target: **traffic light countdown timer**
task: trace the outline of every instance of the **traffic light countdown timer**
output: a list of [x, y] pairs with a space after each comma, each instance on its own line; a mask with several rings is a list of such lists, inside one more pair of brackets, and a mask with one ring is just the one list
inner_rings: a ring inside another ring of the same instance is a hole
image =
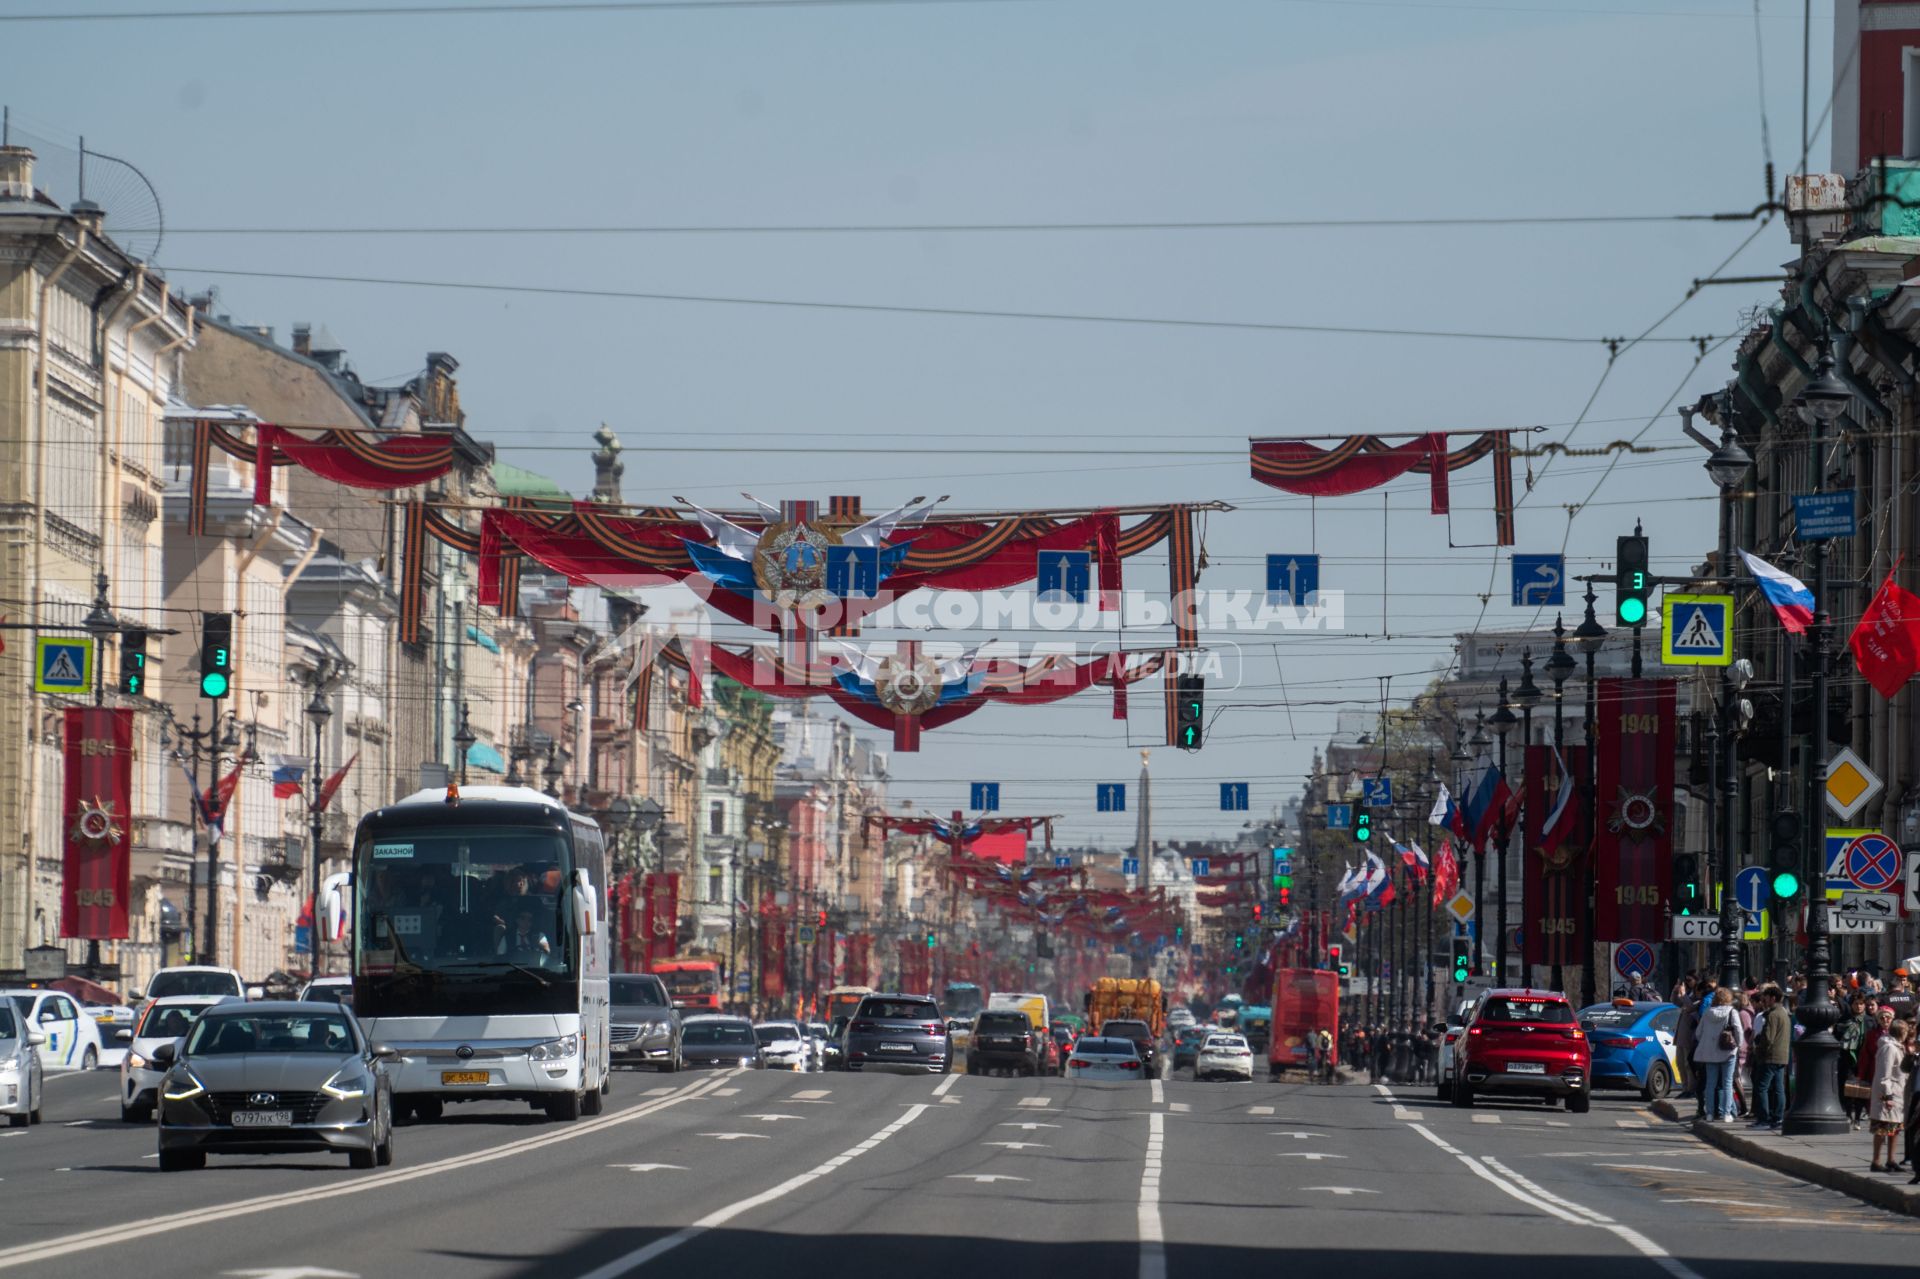
[[203, 697], [213, 699], [225, 698], [230, 690], [232, 671], [232, 613], [210, 613], [203, 614], [202, 631], [200, 692]]

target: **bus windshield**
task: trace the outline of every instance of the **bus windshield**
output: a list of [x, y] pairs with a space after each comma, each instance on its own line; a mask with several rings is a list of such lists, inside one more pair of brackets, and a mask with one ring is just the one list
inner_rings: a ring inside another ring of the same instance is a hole
[[567, 839], [554, 829], [501, 826], [422, 827], [363, 834], [355, 858], [357, 972], [365, 998], [360, 1016], [549, 1011], [575, 1006], [577, 946], [568, 910], [571, 861]]

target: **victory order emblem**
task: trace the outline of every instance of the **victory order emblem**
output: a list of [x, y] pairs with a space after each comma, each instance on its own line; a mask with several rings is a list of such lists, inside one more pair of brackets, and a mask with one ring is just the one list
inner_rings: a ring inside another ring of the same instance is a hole
[[841, 541], [841, 531], [821, 521], [773, 523], [766, 528], [757, 541], [752, 558], [755, 584], [779, 609], [822, 609], [835, 599], [826, 589], [827, 548]]
[[874, 677], [874, 695], [883, 706], [897, 714], [918, 715], [930, 710], [939, 702], [945, 684], [939, 663], [930, 658], [915, 655], [914, 660], [903, 662], [899, 656], [890, 656], [882, 660]]
[[114, 809], [113, 801], [97, 798], [82, 801], [72, 827], [72, 836], [77, 840], [101, 846], [117, 844], [123, 836], [124, 830]]
[[1654, 801], [1651, 791], [1634, 791], [1624, 786], [1619, 788], [1607, 822], [1609, 831], [1629, 839], [1650, 839], [1665, 831], [1664, 822]]

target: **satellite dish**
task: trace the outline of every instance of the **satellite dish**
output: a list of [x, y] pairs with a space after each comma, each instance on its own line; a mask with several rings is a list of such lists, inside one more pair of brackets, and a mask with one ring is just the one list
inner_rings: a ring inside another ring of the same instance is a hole
[[80, 159], [80, 197], [105, 209], [103, 231], [130, 257], [149, 263], [155, 262], [164, 236], [164, 214], [157, 191], [140, 169], [125, 160], [82, 148]]

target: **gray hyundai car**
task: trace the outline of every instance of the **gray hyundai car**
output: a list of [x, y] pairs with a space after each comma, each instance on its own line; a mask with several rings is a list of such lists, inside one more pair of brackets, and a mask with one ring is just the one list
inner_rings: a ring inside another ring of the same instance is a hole
[[157, 1047], [148, 1060], [166, 1070], [158, 1089], [158, 1153], [163, 1172], [203, 1168], [209, 1153], [238, 1154], [345, 1152], [353, 1168], [385, 1167], [393, 1161], [392, 1087], [386, 1068], [394, 1052], [369, 1042], [350, 1011], [340, 1006], [310, 1002], [276, 1001], [220, 1005], [202, 1012], [183, 1039]]

